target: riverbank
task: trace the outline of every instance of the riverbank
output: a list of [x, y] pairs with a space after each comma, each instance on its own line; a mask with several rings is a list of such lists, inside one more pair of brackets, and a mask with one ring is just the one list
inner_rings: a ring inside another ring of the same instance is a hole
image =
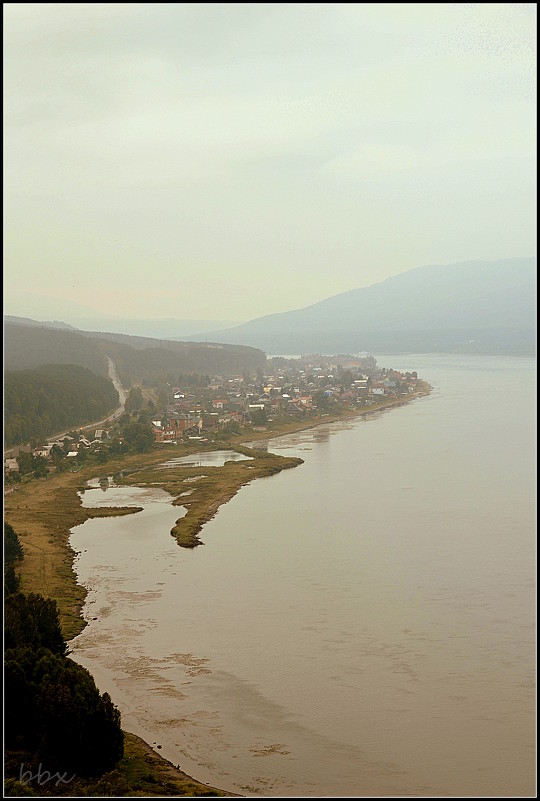
[[[377, 413], [397, 405], [402, 405], [429, 391], [427, 388], [406, 398], [383, 402], [357, 412], [306, 420], [299, 420], [263, 431], [249, 431], [216, 445], [202, 447], [207, 451], [230, 447], [250, 457], [242, 462], [227, 462], [224, 467], [208, 467], [182, 466], [168, 472], [159, 467], [166, 460], [188, 455], [201, 450], [200, 441], [188, 445], [170, 446], [141, 455], [133, 455], [109, 461], [105, 466], [87, 465], [80, 472], [61, 474], [24, 485], [5, 500], [5, 517], [19, 535], [25, 551], [25, 558], [22, 564], [23, 590], [39, 592], [57, 601], [64, 635], [69, 640], [86, 625], [80, 616], [86, 593], [78, 584], [73, 567], [74, 554], [68, 543], [70, 529], [92, 517], [131, 513], [136, 510], [105, 507], [92, 508], [82, 507], [78, 491], [99, 472], [111, 475], [124, 471], [121, 482], [130, 485], [158, 484], [173, 496], [175, 505], [187, 507], [187, 514], [176, 522], [181, 530], [173, 531], [178, 540], [187, 537], [185, 547], [194, 547], [188, 541], [197, 535], [206, 521], [244, 485], [263, 475], [270, 475], [301, 463], [301, 459], [290, 459], [246, 448], [244, 442], [272, 438], [297, 431]], [[197, 794], [220, 794], [202, 785], [203, 791]], [[159, 760], [159, 755], [147, 744], [148, 749]], [[168, 795], [180, 794], [172, 791]]]

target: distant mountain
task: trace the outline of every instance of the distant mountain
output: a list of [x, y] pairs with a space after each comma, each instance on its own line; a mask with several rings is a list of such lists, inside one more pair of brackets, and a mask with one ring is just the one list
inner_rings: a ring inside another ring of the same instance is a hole
[[257, 318], [234, 328], [210, 333], [214, 341], [251, 345], [269, 353], [336, 352], [449, 352], [534, 353], [536, 337], [536, 260], [532, 258], [515, 258], [496, 261], [473, 261], [449, 265], [422, 266], [368, 287], [345, 292], [299, 310]]

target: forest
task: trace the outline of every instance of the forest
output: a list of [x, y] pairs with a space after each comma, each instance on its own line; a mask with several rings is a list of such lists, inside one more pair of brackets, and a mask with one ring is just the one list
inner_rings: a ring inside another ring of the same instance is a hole
[[212, 343], [179, 342], [105, 333], [74, 331], [4, 322], [4, 369], [10, 371], [26, 370], [51, 363], [60, 364], [76, 364], [89, 369], [99, 375], [108, 376], [107, 355], [115, 362], [122, 383], [127, 387], [135, 383], [160, 384], [181, 373], [240, 375], [246, 370], [255, 372], [257, 368], [265, 368], [266, 356], [261, 350], [241, 345], [227, 345]]
[[119, 403], [118, 394], [111, 381], [103, 376], [97, 375], [87, 368], [75, 365], [51, 364], [33, 369], [6, 372], [4, 378], [4, 440], [6, 446], [42, 439], [52, 434], [65, 431], [72, 427], [98, 420], [110, 413]]

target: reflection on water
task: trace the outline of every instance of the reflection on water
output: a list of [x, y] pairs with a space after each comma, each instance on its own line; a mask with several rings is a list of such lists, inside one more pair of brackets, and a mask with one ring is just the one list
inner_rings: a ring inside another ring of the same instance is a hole
[[172, 459], [159, 466], [166, 468], [178, 466], [211, 466], [220, 467], [224, 465], [226, 461], [234, 461], [249, 460], [253, 458], [231, 450], [218, 450], [189, 455]]
[[[395, 369], [416, 369], [436, 387], [430, 398], [342, 427], [338, 423], [269, 442], [269, 450], [298, 452], [305, 461], [300, 467], [248, 485], [205, 526], [205, 547], [190, 551], [178, 548], [169, 531], [180, 513], [158, 489], [108, 488], [105, 493], [85, 492], [84, 503], [144, 506], [144, 511], [127, 517], [89, 520], [73, 530], [77, 574], [90, 591], [84, 613], [90, 624], [73, 642], [74, 658], [88, 668], [121, 708], [124, 727], [163, 747], [159, 752], [202, 781], [246, 795], [535, 795], [535, 603], [534, 364], [533, 360], [427, 357], [391, 357]], [[519, 416], [515, 412], [515, 386], [521, 389]]]

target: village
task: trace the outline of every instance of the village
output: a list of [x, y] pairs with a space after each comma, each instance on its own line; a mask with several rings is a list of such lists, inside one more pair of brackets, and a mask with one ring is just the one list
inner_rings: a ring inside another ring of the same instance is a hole
[[250, 431], [279, 433], [279, 426], [297, 420], [316, 422], [325, 417], [357, 412], [393, 399], [406, 398], [418, 388], [417, 372], [401, 372], [388, 368], [378, 368], [373, 356], [334, 356], [309, 355], [298, 358], [273, 357], [268, 359], [266, 375], [260, 369], [256, 375], [199, 377], [184, 376], [183, 381], [157, 388], [133, 387], [128, 395], [124, 414], [107, 427], [91, 427], [69, 432], [45, 442], [17, 445], [5, 454], [4, 471], [7, 485], [18, 482], [20, 476], [30, 473], [41, 478], [58, 469], [77, 469], [93, 453], [98, 462], [105, 462], [109, 455], [126, 452], [134, 446], [129, 436], [134, 420], [138, 426], [138, 441], [145, 444], [138, 449], [182, 442], [197, 441], [204, 443], [222, 442], [232, 435]]

